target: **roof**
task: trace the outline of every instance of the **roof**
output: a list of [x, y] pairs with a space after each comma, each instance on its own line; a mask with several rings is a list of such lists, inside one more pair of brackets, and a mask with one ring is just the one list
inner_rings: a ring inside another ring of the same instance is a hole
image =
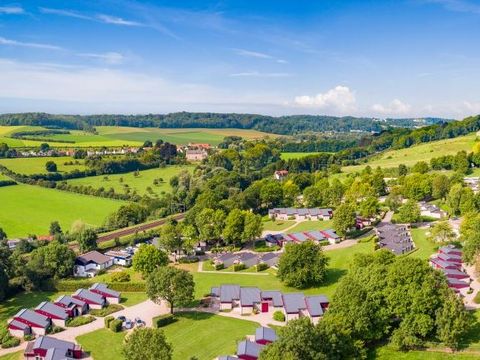
[[45, 328], [47, 328], [50, 324], [50, 323], [49, 319], [45, 316], [35, 312], [29, 309], [21, 309], [14, 317], [14, 319], [19, 318], [24, 319], [24, 320]]
[[377, 226], [376, 231], [379, 238], [378, 246], [387, 248], [397, 255], [402, 254], [413, 249], [413, 242], [410, 236], [406, 227], [402, 225], [398, 225], [389, 223], [382, 223]]
[[263, 262], [269, 265], [270, 266], [276, 265], [278, 263], [279, 259], [279, 254], [273, 253], [266, 253], [262, 255], [260, 259], [260, 262]]
[[59, 318], [65, 320], [69, 317], [68, 316], [64, 308], [60, 306], [50, 302], [45, 301], [41, 303], [34, 309], [36, 310], [40, 310]]
[[237, 351], [237, 355], [242, 356], [242, 355], [246, 355], [254, 357], [258, 357], [263, 346], [254, 342], [253, 342], [246, 340], [239, 343], [238, 342]]
[[220, 301], [223, 302], [230, 302], [233, 300], [239, 300], [240, 298], [240, 286], [238, 285], [221, 285], [220, 290]]
[[298, 233], [289, 234], [289, 236], [296, 240], [300, 242], [304, 242], [310, 239], [305, 235], [305, 234], [301, 232], [296, 232]]
[[12, 320], [9, 324], [9, 326], [13, 326], [18, 328], [22, 330], [28, 329], [30, 327], [26, 324], [16, 320]]
[[109, 289], [107, 285], [103, 283], [94, 283], [90, 288], [90, 290], [97, 290], [109, 296], [106, 297], [111, 297], [120, 298], [120, 293], [111, 289]]
[[448, 245], [439, 248], [439, 251], [444, 253], [447, 254], [462, 254], [462, 251], [454, 246], [452, 245]]
[[46, 354], [44, 358], [44, 360], [73, 360], [73, 358], [66, 355], [66, 351], [62, 349], [53, 348], [49, 348], [51, 349], [48, 349]]
[[266, 340], [272, 342], [273, 342], [277, 340], [277, 335], [275, 331], [273, 329], [265, 327], [260, 327], [256, 329], [255, 335], [255, 339], [256, 341], [261, 340]]
[[86, 303], [83, 301], [72, 297], [68, 295], [62, 295], [56, 299], [55, 302], [55, 303], [59, 303], [63, 304], [68, 307], [69, 307], [72, 305], [76, 305], [81, 306], [83, 307]]
[[132, 257], [132, 255], [126, 252], [120, 251], [116, 251], [110, 250], [105, 253], [106, 256], [117, 258], [128, 259]]
[[248, 266], [252, 266], [257, 264], [259, 261], [259, 256], [256, 254], [245, 252], [246, 253], [242, 253], [238, 254], [238, 260]]
[[75, 261], [76, 265], [82, 265], [84, 266], [90, 263], [95, 263], [100, 265], [108, 262], [112, 260], [111, 259], [110, 257], [106, 256], [101, 253], [97, 251], [91, 251], [77, 257]]
[[305, 301], [309, 315], [313, 317], [317, 317], [323, 315], [324, 312], [322, 307], [321, 304], [329, 303], [328, 299], [324, 296], [323, 295], [319, 295], [317, 296], [309, 296], [305, 297]]
[[74, 296], [78, 296], [85, 299], [98, 304], [103, 304], [104, 302], [104, 298], [100, 295], [89, 290], [83, 289], [79, 289], [72, 295]]
[[218, 287], [212, 287], [210, 293], [212, 295], [218, 297], [220, 294], [220, 288]]
[[453, 278], [447, 278], [447, 281], [449, 285], [462, 285], [462, 287], [469, 287], [469, 284], [466, 282], [465, 281]]
[[274, 307], [278, 307], [283, 306], [283, 301], [282, 294], [281, 292], [277, 290], [272, 290], [274, 291], [262, 291], [261, 294], [262, 299], [267, 300], [271, 299]]
[[288, 313], [297, 313], [301, 310], [306, 308], [305, 297], [303, 293], [293, 293], [289, 294], [283, 294], [283, 300], [285, 311]]
[[437, 265], [443, 269], [447, 269], [445, 268], [450, 267], [458, 268], [460, 265], [461, 264], [445, 261], [436, 257], [433, 257], [429, 260], [432, 262]]
[[252, 306], [256, 303], [260, 303], [261, 300], [259, 288], [255, 287], [241, 287], [240, 290], [240, 302], [242, 306]]
[[304, 232], [306, 233], [304, 234], [314, 240], [319, 241], [323, 240], [325, 239], [325, 235], [320, 231], [319, 230], [316, 230], [312, 231]]
[[219, 355], [218, 360], [237, 360], [240, 358], [233, 356], [220, 356]]
[[465, 278], [469, 277], [469, 275], [462, 271], [458, 269], [442, 269], [443, 272], [447, 275], [460, 275], [465, 277]]
[[326, 229], [328, 230], [321, 230], [321, 231], [325, 236], [329, 238], [338, 239], [339, 237], [334, 230], [330, 229]]
[[66, 351], [69, 350], [74, 350], [77, 346], [75, 343], [68, 341], [58, 339], [53, 337], [47, 336], [39, 336], [35, 341], [33, 347], [35, 349], [49, 349], [53, 348]]

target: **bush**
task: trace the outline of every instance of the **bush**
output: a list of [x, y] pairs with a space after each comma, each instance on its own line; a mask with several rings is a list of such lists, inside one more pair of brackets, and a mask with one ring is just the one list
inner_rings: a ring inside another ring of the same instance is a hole
[[53, 325], [50, 330], [49, 333], [50, 334], [54, 334], [64, 331], [65, 329], [59, 326]]
[[327, 240], [321, 240], [323, 241], [319, 241], [319, 245], [324, 246], [330, 245], [330, 242]]
[[110, 327], [110, 323], [114, 320], [114, 317], [112, 316], [108, 316], [104, 318], [104, 322], [105, 328], [109, 328]]
[[233, 269], [233, 271], [238, 272], [236, 271], [240, 271], [246, 269], [246, 268], [245, 264], [241, 263], [237, 264], [234, 264]]
[[81, 326], [92, 322], [96, 319], [92, 316], [81, 316], [77, 317], [67, 320], [66, 326], [69, 327], [76, 327]]
[[284, 322], [285, 320], [285, 316], [283, 312], [279, 311], [275, 311], [273, 315], [273, 319], [280, 322]]
[[90, 314], [94, 316], [103, 317], [119, 311], [123, 309], [123, 306], [122, 306], [118, 304], [111, 304], [101, 309], [96, 309], [90, 310]]
[[129, 282], [130, 280], [130, 274], [125, 271], [120, 271], [122, 272], [116, 272], [111, 275], [111, 281], [114, 282]]
[[269, 268], [268, 264], [264, 263], [258, 263], [256, 267], [256, 271], [259, 272], [263, 271]]
[[166, 314], [164, 315], [163, 315], [153, 318], [153, 326], [157, 328], [160, 328], [172, 323], [176, 321], [177, 320], [174, 316], [173, 314]]
[[195, 256], [191, 256], [189, 257], [184, 257], [179, 259], [178, 262], [182, 264], [196, 263], [199, 262], [199, 258]]
[[20, 339], [19, 339], [15, 337], [11, 337], [2, 343], [1, 347], [5, 349], [8, 348], [10, 348], [18, 346], [20, 343]]
[[[74, 292], [80, 288], [87, 288], [91, 287], [94, 283], [93, 281], [85, 280], [60, 280], [55, 282], [53, 290], [60, 292]], [[125, 292], [146, 292], [145, 283], [141, 282], [106, 282], [107, 286], [111, 289], [116, 291]]]
[[116, 319], [112, 321], [111, 321], [109, 326], [111, 331], [115, 332], [119, 332], [122, 331], [122, 327], [123, 323], [121, 320], [117, 319]]
[[24, 336], [24, 340], [27, 341], [31, 341], [35, 339], [35, 335], [29, 334], [28, 334]]
[[224, 269], [224, 264], [222, 263], [217, 263], [219, 264], [215, 264], [214, 267], [215, 270], [220, 270]]

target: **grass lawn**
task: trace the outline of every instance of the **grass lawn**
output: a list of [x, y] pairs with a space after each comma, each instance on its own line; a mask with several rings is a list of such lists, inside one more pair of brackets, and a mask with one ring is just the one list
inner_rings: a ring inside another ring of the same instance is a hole
[[46, 234], [52, 221], [59, 221], [64, 230], [69, 230], [74, 221], [80, 219], [94, 227], [102, 224], [107, 215], [113, 212], [127, 202], [72, 193], [30, 185], [16, 185], [0, 188], [1, 207], [0, 216], [0, 224], [9, 237], [19, 237], [31, 234], [41, 235]]
[[410, 256], [418, 257], [423, 259], [427, 259], [437, 251], [438, 245], [436, 245], [427, 239], [427, 235], [425, 234], [429, 231], [426, 229], [421, 229], [417, 228], [415, 229], [411, 229], [411, 234], [416, 247], [419, 249], [410, 254]]
[[[165, 192], [169, 192], [171, 189], [169, 182], [171, 178], [179, 173], [183, 170], [186, 170], [192, 173], [195, 166], [183, 165], [185, 166], [170, 166], [163, 168], [159, 168], [140, 171], [138, 176], [135, 176], [133, 172], [122, 174], [96, 176], [69, 180], [68, 183], [74, 185], [91, 186], [95, 188], [99, 188], [102, 187], [106, 189], [113, 188], [116, 193], [124, 193], [127, 184], [130, 191], [136, 191], [139, 195], [150, 194], [154, 194], [159, 195]], [[154, 185], [153, 183], [155, 179], [160, 179], [164, 180], [158, 184], [160, 185]], [[152, 189], [151, 193], [147, 191], [147, 187]]]
[[268, 231], [281, 231], [295, 224], [295, 221], [289, 220], [277, 220], [275, 221], [269, 220], [263, 222], [263, 230]]
[[24, 360], [23, 351], [19, 351], [17, 352], [11, 353], [6, 355], [0, 356], [0, 360]]
[[[65, 172], [70, 172], [74, 170], [85, 170], [84, 160], [77, 160], [70, 157], [38, 157], [36, 158], [22, 158], [4, 159], [0, 159], [0, 164], [17, 173], [22, 174], [28, 175], [35, 174], [43, 174], [48, 173], [45, 168], [46, 161], [52, 161], [56, 163], [58, 172], [64, 173]], [[71, 161], [75, 162], [77, 161], [81, 164], [68, 165], [64, 165], [65, 163]]]
[[314, 230], [321, 230], [332, 229], [333, 227], [333, 220], [329, 220], [325, 221], [320, 220], [318, 221], [303, 221], [288, 231], [290, 233], [307, 231]]
[[108, 329], [100, 329], [77, 337], [76, 341], [82, 346], [85, 351], [89, 352], [91, 357], [95, 360], [116, 360], [123, 359], [121, 352], [125, 332], [115, 333]]

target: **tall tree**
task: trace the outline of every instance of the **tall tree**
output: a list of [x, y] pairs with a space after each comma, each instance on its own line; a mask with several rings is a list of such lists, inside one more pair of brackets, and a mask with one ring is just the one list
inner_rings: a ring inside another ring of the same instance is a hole
[[91, 250], [95, 250], [97, 247], [97, 241], [98, 237], [96, 233], [93, 229], [85, 229], [79, 233], [76, 237], [81, 252], [86, 252]]
[[74, 252], [67, 245], [61, 244], [57, 241], [51, 241], [48, 245], [40, 247], [32, 251], [28, 264], [28, 267], [35, 271], [41, 270], [43, 272], [47, 275], [57, 278], [64, 278], [72, 275], [76, 256]]
[[171, 360], [173, 352], [171, 344], [167, 342], [164, 332], [160, 329], [152, 328], [136, 328], [132, 333], [128, 334], [125, 338], [122, 350], [122, 354], [126, 360]]
[[260, 215], [257, 215], [251, 212], [247, 211], [245, 214], [244, 223], [244, 227], [242, 235], [242, 242], [252, 241], [261, 236], [263, 227], [262, 219]]
[[141, 272], [144, 277], [152, 273], [159, 267], [164, 266], [168, 264], [168, 257], [166, 253], [158, 249], [153, 245], [142, 244], [134, 254], [132, 264], [135, 271]]
[[54, 221], [50, 223], [49, 234], [52, 235], [61, 234], [62, 232], [61, 226], [60, 225], [58, 221]]
[[229, 244], [233, 244], [237, 245], [241, 243], [244, 226], [245, 216], [244, 212], [238, 209], [233, 209], [228, 215], [225, 221], [225, 226], [223, 230], [223, 237], [225, 242]]
[[347, 202], [342, 204], [338, 207], [334, 213], [333, 224], [334, 228], [339, 236], [345, 238], [348, 231], [355, 226], [356, 222], [356, 217], [355, 208], [352, 204]]

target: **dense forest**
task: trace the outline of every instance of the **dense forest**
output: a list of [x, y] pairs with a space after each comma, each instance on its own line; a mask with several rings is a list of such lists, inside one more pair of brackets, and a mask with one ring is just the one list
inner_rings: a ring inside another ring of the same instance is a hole
[[59, 115], [40, 113], [0, 114], [0, 125], [22, 125], [41, 126], [57, 128], [89, 130], [96, 126], [121, 126], [171, 128], [228, 128], [251, 129], [283, 135], [289, 135], [311, 131], [316, 132], [348, 132], [352, 131], [379, 132], [392, 127], [412, 128], [447, 122], [451, 120], [434, 118], [414, 119], [384, 119], [380, 120], [372, 118], [342, 117], [319, 115], [297, 115], [276, 117], [252, 114], [220, 113], [201, 113], [180, 112], [167, 114], [129, 115]]

